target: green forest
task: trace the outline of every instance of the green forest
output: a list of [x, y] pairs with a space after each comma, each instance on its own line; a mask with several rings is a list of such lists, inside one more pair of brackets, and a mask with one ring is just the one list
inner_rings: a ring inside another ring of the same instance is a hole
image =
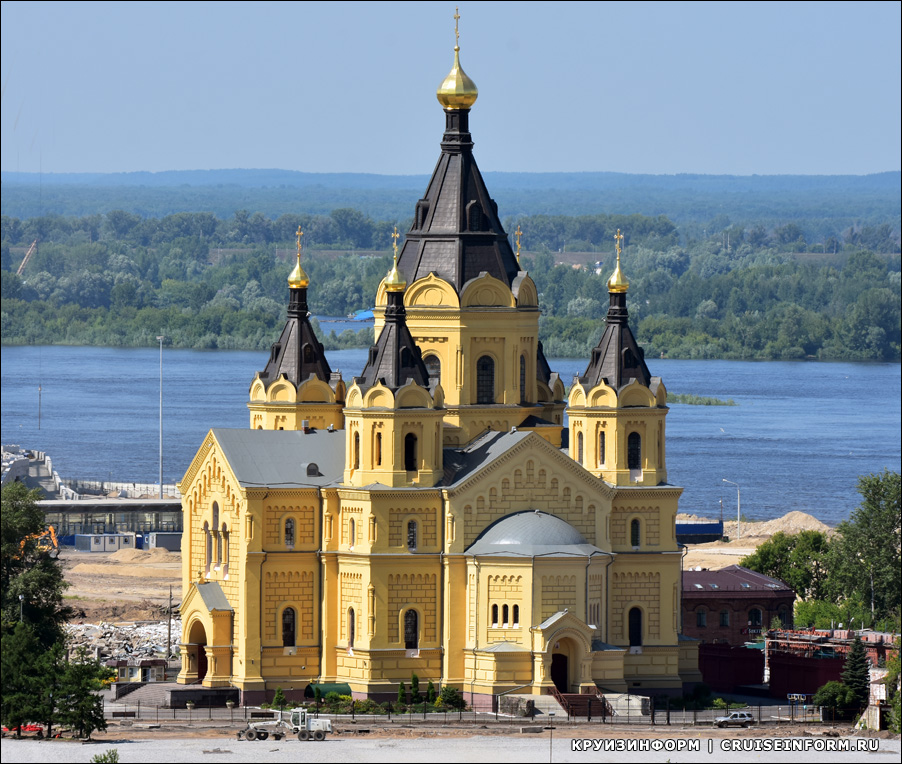
[[[625, 234], [623, 266], [629, 280], [631, 324], [648, 355], [678, 358], [900, 360], [900, 263], [898, 226], [890, 222], [854, 225], [825, 240], [809, 241], [798, 223], [746, 226], [713, 221], [694, 237], [665, 216], [597, 214], [580, 216], [530, 215], [504, 220], [508, 232], [521, 225], [525, 250], [522, 263], [537, 283], [541, 305], [540, 336], [550, 357], [585, 356], [599, 338], [607, 308], [606, 280], [613, 267], [613, 235], [619, 227]], [[81, 216], [2, 217], [2, 341], [6, 344], [60, 344], [151, 347], [162, 333], [174, 347], [264, 350], [276, 338], [286, 315], [288, 274], [293, 264], [297, 226], [305, 230], [304, 266], [311, 278], [310, 310], [318, 316], [340, 316], [372, 306], [377, 285], [390, 267], [390, 233], [395, 225], [405, 231], [411, 220], [375, 220], [361, 210], [343, 207], [326, 214], [283, 214], [275, 218], [241, 210], [224, 219], [206, 211], [151, 217], [120, 210]], [[371, 344], [372, 329], [323, 338], [328, 349]], [[39, 242], [21, 275], [16, 274], [29, 247]]]

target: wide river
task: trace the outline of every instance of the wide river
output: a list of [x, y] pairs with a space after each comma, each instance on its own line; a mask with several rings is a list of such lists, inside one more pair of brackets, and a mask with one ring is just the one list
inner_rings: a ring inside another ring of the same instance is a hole
[[[669, 482], [685, 488], [680, 511], [718, 517], [722, 503], [727, 520], [736, 515], [737, 488], [722, 480], [740, 484], [742, 514], [761, 521], [798, 509], [807, 512], [832, 525], [846, 518], [858, 503], [857, 476], [885, 469], [900, 470], [900, 364], [648, 360], [652, 374], [662, 377], [668, 391], [735, 400], [736, 406], [672, 405], [667, 418], [667, 461]], [[159, 349], [120, 349], [85, 347], [45, 346], [41, 347], [2, 347], [2, 442], [48, 452], [62, 478], [154, 483], [159, 479]], [[213, 427], [248, 428], [247, 393], [254, 374], [266, 364], [267, 353], [163, 349], [163, 476], [166, 483], [180, 480], [207, 431]], [[366, 350], [328, 352], [331, 367], [342, 370], [346, 381], [362, 370]], [[569, 386], [574, 374], [585, 371], [586, 359], [550, 359], [551, 366]]]

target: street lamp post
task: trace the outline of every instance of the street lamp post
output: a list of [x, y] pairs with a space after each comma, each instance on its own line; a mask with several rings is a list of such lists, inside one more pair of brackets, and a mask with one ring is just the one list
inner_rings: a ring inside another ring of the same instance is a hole
[[732, 481], [726, 479], [722, 479], [723, 482], [737, 486], [737, 538], [741, 538], [741, 529], [740, 496], [740, 488], [739, 484]]
[[553, 759], [553, 724], [555, 713], [553, 712], [549, 712], [549, 715], [551, 723], [550, 727], [549, 750], [549, 761], [551, 762]]
[[163, 433], [162, 424], [163, 420], [162, 416], [163, 406], [163, 345], [164, 335], [160, 335], [156, 337], [159, 342], [159, 498], [163, 500]]

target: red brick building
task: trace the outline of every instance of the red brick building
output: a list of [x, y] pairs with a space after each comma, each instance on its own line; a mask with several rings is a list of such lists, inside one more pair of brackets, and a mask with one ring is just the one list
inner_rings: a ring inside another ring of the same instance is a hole
[[683, 572], [682, 597], [682, 633], [706, 643], [741, 645], [749, 641], [759, 641], [775, 619], [779, 618], [784, 628], [791, 629], [793, 622], [793, 607], [796, 596], [794, 591], [781, 581], [735, 565], [718, 570], [689, 570]]

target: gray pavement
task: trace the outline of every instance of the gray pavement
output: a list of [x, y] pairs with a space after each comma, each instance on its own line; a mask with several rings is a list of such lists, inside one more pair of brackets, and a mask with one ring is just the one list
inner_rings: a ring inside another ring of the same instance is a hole
[[[121, 762], [244, 762], [326, 762], [337, 761], [360, 762], [434, 761], [449, 762], [572, 762], [585, 761], [608, 762], [688, 762], [703, 761], [758, 762], [791, 761], [795, 764], [805, 762], [876, 762], [900, 760], [900, 741], [857, 738], [796, 737], [792, 738], [750, 736], [741, 734], [712, 737], [697, 733], [676, 733], [670, 738], [618, 738], [615, 734], [600, 739], [599, 745], [611, 747], [616, 750], [591, 750], [595, 744], [561, 734], [550, 734], [480, 735], [468, 737], [446, 737], [438, 730], [431, 734], [424, 730], [422, 735], [410, 738], [394, 738], [351, 736], [331, 736], [323, 743], [303, 742], [292, 739], [277, 742], [241, 742], [232, 737], [139, 740], [119, 739], [94, 743], [2, 740], [2, 759], [5, 764], [16, 762], [88, 762], [94, 756], [114, 747], [118, 751]], [[834, 751], [827, 748], [846, 740], [876, 747], [876, 751]]]

